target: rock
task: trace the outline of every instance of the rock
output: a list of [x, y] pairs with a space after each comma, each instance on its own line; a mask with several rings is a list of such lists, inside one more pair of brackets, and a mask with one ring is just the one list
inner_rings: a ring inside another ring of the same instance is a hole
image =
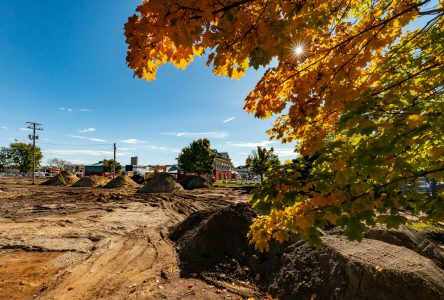
[[182, 185], [185, 189], [190, 190], [201, 188], [211, 188], [212, 186], [208, 181], [208, 180], [200, 176], [193, 175], [189, 175], [185, 177], [181, 182]]
[[176, 182], [173, 176], [164, 172], [156, 174], [153, 178], [146, 182], [144, 186], [138, 190], [138, 193], [165, 193], [172, 192], [178, 190], [183, 190], [183, 188], [180, 184]]

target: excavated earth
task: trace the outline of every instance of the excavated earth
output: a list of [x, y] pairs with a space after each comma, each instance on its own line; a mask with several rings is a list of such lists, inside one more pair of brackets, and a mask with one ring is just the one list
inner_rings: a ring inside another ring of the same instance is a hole
[[207, 190], [177, 191], [167, 194], [136, 194], [136, 188], [111, 189], [32, 185], [28, 178], [0, 178], [0, 299], [238, 299], [250, 296], [263, 297], [253, 284], [241, 287], [217, 281], [208, 282], [194, 274], [181, 278], [178, 258], [174, 245], [168, 238], [168, 230], [194, 212], [212, 208], [222, 208], [238, 202], [246, 202], [250, 196], [245, 191], [224, 188]]
[[[176, 243], [179, 254], [181, 272], [184, 277], [195, 274], [211, 283], [217, 280], [234, 283], [245, 288], [246, 294], [252, 284], [280, 299], [404, 299], [444, 299], [443, 240], [439, 238], [434, 239], [428, 234], [403, 226], [396, 230], [381, 228], [370, 230], [361, 242], [351, 242], [337, 229], [323, 232], [321, 238], [323, 246], [318, 249], [293, 236], [284, 244], [273, 243], [267, 253], [258, 253], [248, 244], [245, 238], [249, 227], [256, 215], [249, 205], [244, 203], [239, 203], [226, 207], [220, 207], [193, 213], [185, 220], [172, 228], [169, 236]], [[443, 232], [437, 227], [437, 232]]]
[[444, 272], [443, 231], [418, 232], [405, 227], [397, 230], [374, 229], [368, 232], [361, 243], [347, 241], [338, 230], [325, 233], [321, 238], [324, 246], [317, 249], [294, 237], [284, 244], [273, 244], [268, 253], [257, 253], [248, 243], [245, 237], [248, 227], [257, 214], [246, 204], [250, 195], [243, 189], [219, 188], [175, 191], [170, 193], [137, 194], [137, 185], [115, 189], [50, 186], [32, 185], [28, 178], [0, 178], [0, 299], [271, 299], [394, 299], [444, 299]]

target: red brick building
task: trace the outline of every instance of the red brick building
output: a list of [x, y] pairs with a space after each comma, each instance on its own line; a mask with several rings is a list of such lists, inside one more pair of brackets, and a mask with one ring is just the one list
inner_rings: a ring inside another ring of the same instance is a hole
[[215, 149], [212, 149], [213, 152], [216, 153], [216, 157], [214, 162], [213, 173], [214, 178], [217, 182], [230, 181], [231, 181], [232, 177], [232, 171], [233, 165], [229, 156], [227, 152], [219, 152]]

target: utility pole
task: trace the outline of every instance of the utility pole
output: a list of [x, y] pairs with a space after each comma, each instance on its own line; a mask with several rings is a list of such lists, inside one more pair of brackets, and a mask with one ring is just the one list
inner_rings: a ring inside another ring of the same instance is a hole
[[115, 178], [116, 170], [116, 143], [114, 143], [113, 146], [113, 155], [114, 153], [113, 158], [113, 178]]
[[32, 174], [33, 180], [32, 184], [35, 185], [35, 145], [36, 141], [39, 137], [36, 135], [36, 131], [41, 131], [44, 129], [38, 126], [41, 126], [41, 124], [34, 122], [25, 122], [29, 125], [28, 126], [27, 128], [32, 129], [33, 133], [29, 135], [28, 134], [29, 139], [33, 141], [32, 153], [33, 167], [33, 172]]

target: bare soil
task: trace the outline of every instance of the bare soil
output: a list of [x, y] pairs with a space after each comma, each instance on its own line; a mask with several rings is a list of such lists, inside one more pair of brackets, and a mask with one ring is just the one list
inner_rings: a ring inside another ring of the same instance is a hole
[[256, 215], [249, 205], [241, 202], [227, 207], [220, 207], [193, 213], [184, 221], [173, 227], [170, 232], [170, 238], [176, 243], [179, 254], [181, 274], [185, 276], [194, 273], [208, 281], [231, 282], [248, 290], [254, 285], [280, 299], [341, 299], [345, 300], [364, 299], [372, 300], [399, 299], [444, 299], [444, 271], [441, 266], [444, 259], [444, 254], [438, 244], [434, 242], [421, 232], [404, 227], [395, 230], [379, 229], [368, 233], [367, 237], [360, 242], [351, 242], [337, 229], [325, 231], [321, 237], [323, 247], [317, 248], [309, 245], [295, 235], [290, 236], [290, 240], [284, 243], [271, 243], [269, 252], [261, 253], [254, 250], [245, 238], [250, 225]]
[[246, 283], [242, 286], [218, 280], [205, 281], [191, 273], [186, 279], [181, 277], [175, 246], [167, 237], [169, 228], [183, 220], [191, 213], [211, 208], [222, 208], [238, 202], [247, 202], [249, 195], [243, 191], [225, 188], [187, 191], [177, 191], [167, 194], [137, 194], [135, 186], [118, 189], [84, 188], [32, 185], [30, 178], [0, 178], [0, 299], [237, 299], [251, 296], [264, 297], [254, 286]]

